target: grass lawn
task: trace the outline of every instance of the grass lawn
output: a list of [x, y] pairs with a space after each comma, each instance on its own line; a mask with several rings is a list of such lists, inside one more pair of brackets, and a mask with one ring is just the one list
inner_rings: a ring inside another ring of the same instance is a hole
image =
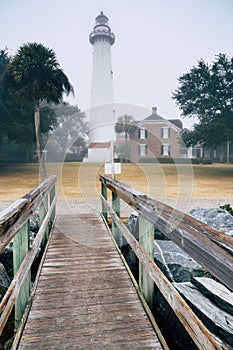
[[[115, 178], [157, 199], [225, 199], [233, 197], [233, 165], [218, 164], [208, 165], [196, 165], [190, 166], [184, 165], [164, 164], [122, 164], [122, 173]], [[57, 192], [60, 199], [97, 199], [100, 187], [98, 179], [98, 174], [103, 172], [103, 166], [97, 163], [52, 163], [47, 165], [48, 176], [55, 173], [58, 177]], [[19, 164], [0, 167], [0, 200], [6, 200], [13, 201], [24, 195], [39, 183], [38, 168], [38, 164]]]

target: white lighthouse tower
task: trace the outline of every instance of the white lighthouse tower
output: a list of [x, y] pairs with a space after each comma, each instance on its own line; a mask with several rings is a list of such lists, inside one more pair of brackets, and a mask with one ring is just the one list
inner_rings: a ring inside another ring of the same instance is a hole
[[89, 37], [90, 42], [93, 46], [92, 86], [91, 91], [91, 100], [90, 123], [89, 138], [88, 157], [85, 161], [94, 162], [105, 162], [111, 160], [111, 142], [116, 139], [115, 131], [114, 127], [116, 122], [114, 117], [113, 96], [113, 77], [111, 57], [111, 47], [115, 41], [115, 37], [108, 23], [108, 17], [101, 11], [99, 15], [96, 18], [94, 28]]

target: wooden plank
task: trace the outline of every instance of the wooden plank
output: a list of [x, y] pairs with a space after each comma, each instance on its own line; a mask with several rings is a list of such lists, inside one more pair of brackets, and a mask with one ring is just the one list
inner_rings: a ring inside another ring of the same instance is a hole
[[[40, 225], [42, 224], [45, 217], [48, 211], [48, 193], [44, 198], [42, 202], [40, 203], [39, 210], [39, 221]], [[48, 225], [45, 231], [43, 239], [41, 243], [41, 249], [44, 250], [44, 248], [47, 242], [48, 238], [49, 230], [49, 228]], [[53, 214], [52, 212], [51, 215]]]
[[[75, 222], [74, 216], [70, 216], [70, 223], [64, 221], [65, 216], [58, 216], [57, 222], [52, 235], [40, 277], [36, 293], [24, 332], [21, 339], [18, 349], [56, 349], [60, 348], [69, 349], [121, 349], [125, 348], [132, 349], [163, 349], [149, 321], [122, 261], [106, 228], [100, 216], [94, 212], [91, 217], [80, 215]], [[87, 236], [90, 232], [90, 224], [94, 232], [91, 243], [83, 244], [83, 231]], [[68, 265], [65, 261], [70, 249], [73, 253]], [[93, 227], [92, 223], [98, 221], [97, 227]], [[71, 235], [70, 230], [76, 230], [75, 234]], [[105, 249], [102, 248], [102, 242], [105, 242]]]
[[139, 243], [130, 232], [117, 216], [112, 210], [107, 201], [101, 196], [101, 199], [107, 210], [110, 215], [117, 225], [126, 240], [133, 250], [135, 254], [157, 286], [183, 325], [199, 349], [203, 350], [220, 349], [219, 345], [218, 345], [213, 337], [196, 315], [161, 271], [154, 262], [143, 249]]
[[[27, 254], [29, 249], [29, 233], [30, 229], [28, 220], [26, 223], [14, 238], [13, 245], [13, 266], [14, 276], [15, 276]], [[23, 284], [21, 288], [15, 304], [15, 326], [16, 330], [19, 326], [22, 317], [28, 301], [29, 300], [31, 283], [31, 274], [29, 270]]]
[[[116, 223], [112, 222], [112, 232], [113, 236], [119, 247], [121, 247], [123, 243], [122, 236], [119, 230], [115, 224]], [[120, 199], [118, 195], [112, 192], [112, 207], [115, 213], [120, 217]]]
[[[49, 199], [50, 207], [56, 195], [56, 191], [55, 184], [54, 184], [51, 189], [50, 192]], [[56, 207], [54, 207], [53, 213], [51, 215], [51, 221], [52, 225], [51, 225], [52, 227], [55, 221], [56, 213]]]
[[[149, 222], [141, 215], [139, 217], [139, 243], [150, 258], [154, 259], [154, 232], [153, 225]], [[144, 296], [150, 308], [153, 309], [154, 289], [154, 282], [151, 278], [146, 269], [145, 269], [143, 265], [139, 260], [139, 285]]]
[[[107, 188], [105, 184], [103, 183], [101, 183], [101, 193], [106, 200], [107, 200]], [[102, 214], [105, 220], [107, 221], [107, 213], [104, 206], [102, 208]]]

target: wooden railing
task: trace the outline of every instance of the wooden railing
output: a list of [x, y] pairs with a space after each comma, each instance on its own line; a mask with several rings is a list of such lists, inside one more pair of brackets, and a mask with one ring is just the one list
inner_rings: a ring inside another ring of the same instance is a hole
[[[30, 269], [39, 250], [43, 250], [49, 237], [49, 234], [54, 222], [56, 213], [55, 210], [56, 201], [55, 190], [56, 176], [51, 176], [30, 192], [20, 199], [15, 202], [0, 214], [0, 254], [13, 239], [13, 265], [14, 277], [9, 287], [0, 304], [0, 334], [1, 334], [11, 313], [15, 305], [15, 329], [19, 328], [24, 312], [31, 299], [33, 292], [31, 280], [31, 273]], [[33, 243], [30, 248], [29, 242], [30, 234], [30, 219], [37, 209], [39, 212], [39, 230]]]
[[[163, 295], [199, 349], [221, 349], [218, 343], [174, 287], [154, 262], [154, 226], [158, 229], [181, 248], [232, 291], [233, 287], [233, 238], [215, 230], [195, 219], [142, 193], [137, 191], [122, 183], [109, 178], [101, 174], [99, 178], [101, 182], [102, 193], [101, 197], [102, 205], [102, 214], [106, 221], [109, 214], [112, 220], [113, 235], [117, 243], [121, 245], [123, 236], [132, 249], [139, 260], [139, 286], [145, 298], [150, 306], [152, 306], [154, 293], [154, 283]], [[136, 210], [139, 214], [139, 238], [137, 241], [120, 219], [120, 198]], [[108, 188], [112, 193], [112, 206], [109, 204], [107, 196]]]

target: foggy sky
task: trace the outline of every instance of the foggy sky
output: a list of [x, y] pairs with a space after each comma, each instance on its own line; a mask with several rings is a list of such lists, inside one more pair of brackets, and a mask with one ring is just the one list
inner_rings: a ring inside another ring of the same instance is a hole
[[[92, 49], [88, 37], [93, 28], [95, 18], [102, 9], [108, 17], [111, 27], [116, 37], [116, 41], [112, 48], [112, 61], [114, 76], [114, 98], [116, 102], [137, 105], [150, 110], [152, 106], [157, 106], [159, 114], [168, 119], [179, 117], [181, 113], [171, 98], [171, 94], [177, 86], [177, 80], [180, 75], [186, 72], [202, 58], [210, 63], [218, 53], [224, 53], [233, 57], [233, 0], [101, 0], [39, 0], [0, 0], [0, 49], [8, 48], [12, 56], [22, 44], [29, 42], [39, 42], [54, 50], [62, 68], [69, 78], [75, 90], [75, 98], [69, 98], [68, 102], [76, 104], [83, 110], [89, 108], [90, 104], [91, 73], [92, 63]], [[190, 125], [190, 121], [185, 121], [185, 125]]]

